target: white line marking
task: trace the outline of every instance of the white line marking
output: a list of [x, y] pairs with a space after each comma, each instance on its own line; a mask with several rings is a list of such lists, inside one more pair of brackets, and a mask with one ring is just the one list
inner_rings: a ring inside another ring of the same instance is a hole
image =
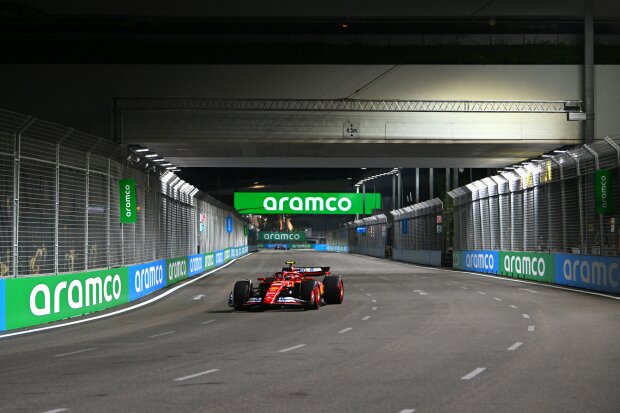
[[45, 413], [58, 413], [68, 411], [68, 409], [64, 408], [58, 408], [60, 409], [56, 409], [44, 412]]
[[361, 288], [358, 289], [361, 291], [365, 291], [365, 289]]
[[175, 331], [170, 331], [162, 333], [161, 333], [150, 336], [147, 338], [154, 338], [171, 334], [175, 333]]
[[478, 294], [485, 295], [486, 295], [486, 292], [478, 291]]
[[203, 294], [199, 294], [201, 295], [198, 295], [194, 297], [193, 296], [193, 300], [199, 300], [204, 297], [205, 297], [207, 296]]
[[414, 292], [418, 293], [420, 295], [427, 295], [429, 294], [421, 290], [414, 290]]
[[522, 314], [523, 318], [528, 319], [531, 317], [527, 314]]
[[344, 329], [339, 331], [338, 333], [340, 334], [345, 333], [353, 329], [354, 328], [346, 328]]
[[519, 308], [515, 305], [510, 305], [511, 308], [515, 309]]
[[537, 293], [537, 291], [529, 289], [523, 288], [519, 288], [520, 290], [527, 291], [533, 293]]
[[376, 311], [378, 307], [374, 306], [376, 307], [372, 307], [371, 310], [372, 311]]
[[216, 320], [209, 320], [204, 322], [200, 323], [203, 325], [209, 324], [215, 321]]
[[512, 345], [512, 346], [507, 349], [507, 351], [513, 351], [520, 347], [523, 343], [521, 342], [516, 342], [516, 343]]
[[405, 409], [403, 410], [402, 410], [398, 413], [411, 413], [415, 412], [415, 409]]
[[371, 297], [373, 295], [370, 293], [366, 293], [367, 296]]
[[470, 289], [469, 288], [464, 286], [462, 286], [459, 288], [466, 290]]
[[278, 351], [280, 353], [286, 352], [301, 348], [307, 345], [305, 344], [300, 344], [295, 346], [283, 349]]
[[370, 300], [374, 303], [375, 303], [378, 301], [375, 299]]
[[387, 277], [383, 276], [379, 276], [379, 278], [380, 278], [387, 281], [391, 281], [391, 279]]
[[219, 371], [219, 369], [211, 369], [206, 371], [194, 374], [187, 376], [174, 379], [174, 381], [182, 381], [198, 377], [209, 374], [214, 373]]
[[63, 357], [65, 356], [77, 354], [92, 351], [97, 349], [95, 348], [88, 348], [90, 349], [86, 349], [72, 352], [60, 354], [55, 355], [54, 357]]
[[176, 286], [169, 289], [163, 293], [148, 300], [132, 306], [108, 313], [88, 318], [76, 320], [70, 322], [23, 331], [0, 335], [0, 339], [10, 337], [34, 333], [84, 323], [114, 316], [146, 306], [163, 298], [171, 294], [176, 291], [202, 279], [230, 265], [240, 259], [246, 258], [254, 253], [248, 253], [247, 255], [235, 259], [217, 268], [199, 276], [191, 278]]
[[535, 331], [535, 327], [534, 325], [530, 325], [529, 327], [528, 325], [528, 331], [532, 332]]
[[492, 298], [497, 301], [502, 301], [502, 299], [496, 297]]
[[479, 374], [486, 370], [486, 368], [481, 368], [479, 367], [474, 370], [461, 378], [461, 380], [469, 380], [473, 378]]
[[371, 318], [370, 316], [366, 316], [362, 318], [362, 321], [365, 321]]

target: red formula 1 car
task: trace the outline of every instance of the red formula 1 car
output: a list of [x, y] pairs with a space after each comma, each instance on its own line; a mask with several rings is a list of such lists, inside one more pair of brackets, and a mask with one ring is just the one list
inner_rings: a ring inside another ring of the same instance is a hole
[[[295, 262], [287, 262], [288, 266], [270, 276], [258, 279], [258, 285], [254, 286], [251, 280], [247, 279], [236, 282], [234, 288], [229, 297], [229, 305], [237, 310], [241, 310], [273, 308], [295, 308], [316, 309], [325, 304], [341, 304], [344, 297], [344, 287], [342, 277], [338, 275], [331, 275], [329, 267], [294, 267]], [[322, 276], [322, 280], [317, 279]]]

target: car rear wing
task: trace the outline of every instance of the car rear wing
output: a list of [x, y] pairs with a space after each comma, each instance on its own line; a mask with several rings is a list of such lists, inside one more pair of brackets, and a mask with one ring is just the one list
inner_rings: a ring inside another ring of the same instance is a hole
[[298, 267], [292, 266], [290, 267], [285, 267], [284, 266], [283, 271], [295, 271], [304, 274], [321, 275], [326, 274], [324, 275], [329, 275], [330, 271], [330, 266], [310, 267]]

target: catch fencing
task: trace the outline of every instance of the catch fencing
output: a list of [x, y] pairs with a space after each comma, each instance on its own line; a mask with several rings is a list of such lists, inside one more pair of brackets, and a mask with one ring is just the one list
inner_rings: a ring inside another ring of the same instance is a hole
[[[174, 174], [126, 148], [102, 138], [89, 135], [70, 128], [0, 109], [0, 277], [11, 277], [66, 273], [123, 266], [138, 263], [245, 245], [244, 224], [234, 210], [203, 194]], [[136, 183], [137, 221], [133, 224], [120, 224], [118, 180], [132, 177]], [[226, 231], [226, 220], [233, 220], [232, 232]]]
[[615, 256], [620, 255], [618, 234], [615, 227], [619, 217], [617, 210], [620, 205], [620, 136], [599, 141], [537, 160], [532, 160], [501, 174], [483, 179], [453, 190], [448, 193], [454, 204], [454, 250], [489, 250]]
[[344, 225], [348, 234], [348, 240], [349, 252], [384, 258], [386, 254], [387, 236], [388, 220], [385, 214], [380, 214], [349, 222]]

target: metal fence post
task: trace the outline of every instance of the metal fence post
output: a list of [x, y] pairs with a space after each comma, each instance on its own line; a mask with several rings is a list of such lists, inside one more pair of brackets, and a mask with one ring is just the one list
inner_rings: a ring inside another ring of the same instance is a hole
[[59, 269], [59, 231], [60, 197], [60, 144], [56, 143], [56, 154], [55, 177], [55, 210], [54, 233], [54, 273], [58, 275]]
[[[604, 235], [603, 214], [598, 213], [599, 223], [599, 246], [600, 256], [604, 255], [603, 251], [604, 249], [604, 242], [603, 237]], [[600, 170], [599, 158], [598, 154], [588, 145], [584, 144], [584, 148], [594, 156], [595, 160], [595, 166], [596, 170]]]
[[19, 270], [19, 258], [18, 254], [19, 242], [19, 209], [20, 187], [20, 174], [21, 170], [20, 166], [21, 144], [22, 135], [37, 119], [31, 116], [22, 127], [15, 133], [14, 158], [14, 171], [13, 178], [14, 182], [13, 201], [13, 277], [17, 277]]
[[572, 158], [575, 162], [577, 166], [578, 197], [578, 205], [579, 227], [579, 231], [580, 243], [579, 250], [580, 254], [585, 254], [584, 247], [584, 232], [583, 204], [582, 206], [583, 200], [582, 176], [580, 168], [580, 162], [578, 157], [574, 155], [567, 151], [566, 154]]
[[111, 204], [110, 206], [111, 198], [110, 194], [111, 188], [111, 158], [107, 157], [107, 208], [106, 231], [106, 254], [107, 268], [111, 268], [110, 255], [110, 238], [111, 208]]
[[554, 158], [550, 159], [559, 166], [560, 172], [560, 180], [561, 184], [560, 188], [561, 192], [560, 196], [561, 198], [561, 206], [562, 228], [562, 251], [567, 253], [567, 226], [566, 213], [565, 190], [565, 182], [564, 177], [563, 164], [559, 162]]
[[89, 211], [89, 196], [90, 184], [89, 180], [90, 164], [90, 152], [87, 152], [86, 157], [85, 183], [85, 221], [84, 225], [85, 231], [84, 261], [84, 265], [85, 271], [89, 269]]

